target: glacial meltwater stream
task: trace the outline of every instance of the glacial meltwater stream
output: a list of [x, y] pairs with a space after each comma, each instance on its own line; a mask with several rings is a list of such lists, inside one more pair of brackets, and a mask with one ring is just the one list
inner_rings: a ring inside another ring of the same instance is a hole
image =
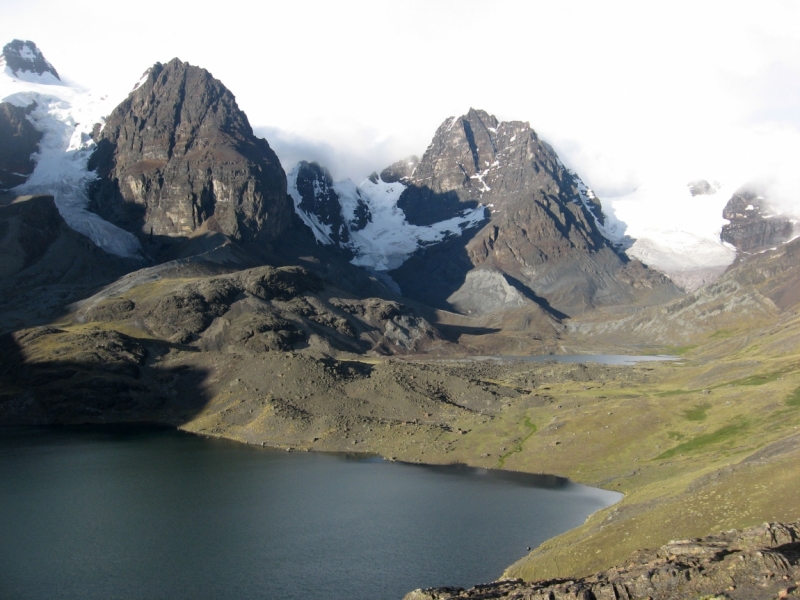
[[24, 428], [0, 429], [0, 597], [6, 599], [242, 599], [397, 600], [413, 588], [448, 585], [468, 586], [498, 578], [504, 568], [543, 541], [582, 523], [587, 515], [616, 501], [621, 495], [579, 485], [557, 477], [527, 475], [454, 466], [436, 467], [387, 462], [376, 458], [276, 451], [194, 436], [169, 429], [117, 426], [113, 427]]

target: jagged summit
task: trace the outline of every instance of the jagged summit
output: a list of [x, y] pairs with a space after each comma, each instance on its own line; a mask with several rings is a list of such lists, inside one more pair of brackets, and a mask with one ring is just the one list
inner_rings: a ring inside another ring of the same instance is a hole
[[185, 237], [203, 227], [261, 247], [272, 244], [292, 226], [292, 208], [286, 192], [286, 179], [277, 157], [265, 140], [255, 136], [246, 115], [240, 110], [232, 93], [206, 70], [176, 59], [166, 64], [157, 63], [145, 75], [144, 79], [111, 114], [97, 137], [97, 146], [89, 165], [99, 176], [91, 191], [92, 208], [106, 219], [149, 240]]
[[720, 237], [725, 242], [729, 243], [742, 252], [755, 252], [779, 245], [791, 239], [794, 235], [796, 221], [784, 215], [777, 214], [766, 197], [766, 193], [756, 185], [748, 185], [737, 190], [723, 209], [723, 218], [728, 219], [729, 223], [723, 226]]
[[6, 67], [14, 77], [21, 77], [28, 73], [43, 76], [50, 75], [60, 82], [60, 76], [50, 62], [46, 60], [43, 54], [34, 42], [15, 39], [3, 47], [3, 51], [0, 55], [0, 67]]
[[[461, 298], [487, 286], [498, 289], [510, 286], [527, 298], [560, 314], [575, 314], [596, 306], [633, 302], [651, 294], [671, 296], [677, 292], [664, 277], [626, 259], [606, 234], [600, 202], [575, 173], [566, 168], [550, 145], [540, 139], [529, 123], [517, 121], [502, 122], [485, 111], [472, 108], [463, 116], [448, 118], [442, 123], [412, 174], [403, 180], [407, 185], [397, 204], [411, 224], [422, 225], [443, 220], [470, 208], [486, 206], [488, 219], [471, 233], [421, 250], [391, 274], [405, 294], [435, 306], [459, 308]], [[497, 308], [493, 303], [469, 311], [487, 312]], [[476, 268], [483, 272], [469, 275]]]
[[[484, 110], [471, 109], [466, 115], [445, 119], [421, 159], [414, 156], [396, 162], [356, 186], [349, 181], [335, 183], [321, 166], [302, 162], [289, 175], [289, 191], [298, 214], [321, 244], [342, 246], [353, 253], [352, 262], [378, 272], [388, 272], [405, 295], [432, 306], [473, 314], [491, 312], [513, 306], [538, 304], [557, 317], [608, 304], [637, 302], [648, 297], [671, 297], [678, 292], [667, 279], [635, 261], [629, 261], [608, 234], [599, 201], [575, 173], [566, 168], [551, 147], [526, 122], [502, 122]], [[359, 208], [369, 217], [356, 219]]]

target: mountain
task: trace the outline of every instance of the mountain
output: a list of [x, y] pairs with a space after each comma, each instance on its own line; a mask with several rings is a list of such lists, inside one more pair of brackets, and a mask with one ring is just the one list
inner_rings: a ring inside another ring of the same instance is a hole
[[292, 222], [292, 207], [287, 197], [285, 175], [276, 156], [266, 141], [255, 136], [247, 118], [228, 89], [204, 69], [174, 59], [165, 65], [158, 63], [151, 68], [142, 82], [108, 117], [102, 130], [95, 136], [97, 145], [88, 166], [97, 172], [98, 181], [93, 182], [90, 191], [92, 209], [104, 218], [144, 239], [155, 237], [161, 240], [188, 236], [202, 227], [225, 234], [236, 240], [264, 247], [275, 244]]
[[60, 77], [52, 64], [47, 61], [41, 51], [34, 42], [15, 39], [3, 47], [2, 55], [0, 55], [0, 67], [3, 67], [15, 77], [22, 79], [37, 75], [44, 81], [53, 80], [60, 81]]
[[[153, 66], [122, 103], [61, 82], [54, 70], [38, 69], [32, 45], [18, 55], [28, 66], [0, 71], [5, 171], [15, 177], [0, 209], [0, 424], [152, 422], [254, 444], [291, 449], [371, 453], [410, 462], [447, 463], [555, 474], [621, 491], [624, 497], [508, 571], [563, 579], [607, 568], [638, 547], [658, 547], [677, 535], [686, 538], [798, 515], [796, 458], [800, 444], [800, 355], [800, 239], [779, 244], [792, 224], [755, 192], [736, 193], [703, 180], [602, 203], [526, 122], [502, 122], [479, 109], [443, 122], [423, 156], [400, 160], [358, 184], [335, 181], [323, 166], [303, 161], [285, 175], [267, 141], [256, 138], [232, 94], [206, 71], [177, 60]], [[504, 360], [533, 353], [686, 353], [686, 360], [643, 363], [637, 366]], [[684, 294], [652, 266], [699, 287]], [[666, 549], [695, 551], [698, 543], [678, 543]], [[703, 268], [719, 280], [702, 282]]]
[[[393, 164], [356, 187], [351, 184], [316, 186], [317, 206], [326, 206], [324, 214], [309, 200], [295, 200], [295, 207], [305, 222], [317, 230], [319, 242], [349, 247], [355, 255], [354, 262], [389, 274], [405, 295], [435, 307], [471, 314], [480, 314], [513, 307], [538, 305], [558, 316], [579, 313], [596, 306], [668, 299], [679, 293], [667, 279], [622, 255], [606, 233], [600, 204], [576, 174], [565, 168], [550, 145], [542, 141], [526, 122], [502, 122], [483, 111], [472, 109], [464, 116], [448, 118], [439, 128], [421, 160], [415, 157]], [[352, 227], [347, 217], [356, 198], [365, 203], [372, 219], [365, 226]], [[340, 229], [335, 239], [323, 226], [330, 227], [329, 214], [345, 215], [335, 222]]]
[[782, 244], [793, 237], [796, 221], [776, 213], [761, 191], [752, 186], [745, 186], [735, 192], [726, 205], [723, 211], [723, 217], [730, 221], [721, 229], [721, 240], [735, 246], [739, 251], [749, 253], [756, 252]]

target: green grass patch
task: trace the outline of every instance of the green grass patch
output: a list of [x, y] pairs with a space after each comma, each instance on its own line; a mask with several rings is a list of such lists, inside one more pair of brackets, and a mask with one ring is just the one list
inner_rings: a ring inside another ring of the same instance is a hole
[[711, 408], [711, 405], [707, 403], [703, 403], [695, 405], [692, 409], [683, 410], [683, 415], [687, 420], [692, 421], [702, 421], [706, 419], [708, 409]]
[[735, 332], [725, 329], [720, 329], [711, 334], [709, 339], [724, 339], [733, 336]]
[[498, 461], [497, 468], [503, 468], [506, 460], [509, 456], [522, 451], [523, 444], [538, 430], [535, 424], [531, 423], [530, 418], [526, 416], [522, 424], [529, 432], [516, 444], [507, 452], [500, 457]]
[[[774, 382], [784, 376], [788, 371], [784, 370], [770, 373], [753, 375], [743, 378], [713, 385], [708, 387], [709, 390], [735, 386], [759, 386]], [[658, 397], [666, 397], [696, 393], [704, 390], [698, 389], [687, 390], [678, 389], [674, 390], [666, 390], [653, 394]]]
[[[764, 374], [754, 375], [742, 379], [731, 381], [728, 385], [749, 386], [758, 386], [773, 382], [775, 381], [785, 374], [783, 371]], [[721, 384], [713, 387], [717, 388], [723, 386]]]
[[684, 346], [667, 347], [667, 353], [670, 354], [677, 355], [681, 355], [681, 356], [686, 354], [692, 350], [698, 347], [697, 345], [688, 345]]
[[676, 390], [668, 390], [660, 392], [656, 392], [654, 395], [658, 397], [665, 397], [688, 394], [694, 392], [691, 390], [684, 390], [678, 389]]
[[679, 432], [675, 431], [668, 431], [667, 434], [670, 439], [674, 440], [679, 441], [685, 438], [685, 435]]
[[737, 423], [732, 423], [713, 432], [697, 436], [667, 451], [656, 457], [656, 460], [670, 458], [678, 454], [691, 452], [702, 449], [708, 446], [728, 441], [734, 438], [745, 430], [750, 424], [746, 421], [742, 421]]
[[796, 388], [786, 399], [785, 402], [788, 406], [793, 407], [800, 407], [800, 388]]

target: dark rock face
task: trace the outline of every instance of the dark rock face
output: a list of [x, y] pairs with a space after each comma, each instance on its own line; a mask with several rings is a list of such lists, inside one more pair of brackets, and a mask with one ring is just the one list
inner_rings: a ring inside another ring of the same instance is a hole
[[44, 57], [41, 51], [34, 42], [15, 39], [3, 47], [2, 57], [0, 57], [0, 66], [6, 65], [16, 77], [21, 72], [31, 72], [41, 75], [45, 73], [51, 73], [57, 80], [61, 80], [56, 70]]
[[720, 236], [722, 240], [731, 244], [741, 251], [748, 252], [756, 251], [775, 246], [788, 240], [793, 236], [794, 224], [788, 219], [772, 215], [768, 202], [758, 190], [753, 188], [741, 188], [732, 197], [723, 210], [723, 217], [731, 222], [724, 226]]
[[[405, 179], [410, 178], [419, 163], [419, 158], [416, 156], [411, 156], [407, 158], [396, 162], [383, 170], [380, 174], [380, 179], [387, 183], [393, 183]], [[372, 174], [374, 178], [373, 182], [377, 180], [376, 174]]]
[[633, 302], [658, 290], [667, 298], [679, 293], [664, 276], [635, 265], [637, 279], [632, 286], [624, 272], [633, 264], [615, 250], [599, 231], [603, 219], [599, 204], [577, 176], [564, 167], [553, 150], [524, 122], [500, 122], [486, 112], [472, 109], [466, 115], [443, 122], [414, 172], [403, 181], [409, 185], [398, 202], [411, 224], [424, 225], [447, 219], [480, 204], [486, 206], [487, 221], [479, 230], [422, 250], [391, 274], [405, 294], [436, 306], [447, 307], [449, 298], [465, 281], [466, 273], [475, 267], [490, 268], [505, 274], [510, 283], [527, 289], [526, 294], [561, 313], [574, 314], [595, 306]]
[[174, 59], [166, 65], [157, 63], [140, 86], [112, 112], [97, 140], [98, 146], [88, 165], [98, 172], [99, 179], [90, 191], [92, 208], [106, 219], [137, 234], [175, 237], [188, 236], [202, 226], [225, 234], [239, 241], [265, 247], [275, 243], [292, 223], [292, 206], [287, 196], [285, 175], [276, 156], [265, 140], [255, 137], [245, 114], [238, 108], [234, 96], [205, 70]]
[[297, 165], [296, 180], [296, 188], [302, 199], [298, 207], [308, 214], [314, 215], [321, 224], [329, 226], [331, 232], [329, 236], [332, 242], [338, 246], [347, 244], [349, 240], [349, 230], [358, 231], [364, 228], [371, 219], [370, 211], [365, 201], [358, 195], [358, 191], [354, 188], [354, 197], [348, 200], [354, 203], [352, 220], [347, 220], [343, 213], [343, 203], [339, 193], [334, 188], [334, 184], [330, 172], [315, 162], [310, 163], [303, 161]]
[[37, 151], [39, 143], [43, 135], [35, 129], [26, 116], [35, 105], [24, 108], [15, 106], [9, 103], [3, 102], [0, 106], [0, 189], [9, 189], [25, 182], [34, 169], [35, 163], [31, 157], [33, 153]]
[[673, 541], [656, 551], [641, 551], [634, 554], [625, 566], [616, 567], [589, 577], [573, 580], [545, 581], [526, 583], [521, 580], [508, 580], [477, 586], [468, 590], [457, 588], [436, 588], [411, 592], [403, 600], [506, 599], [553, 600], [610, 598], [632, 600], [662, 600], [682, 598], [714, 598], [734, 600], [759, 600], [765, 598], [783, 598], [797, 595], [800, 576], [800, 523], [768, 524], [700, 539]]

